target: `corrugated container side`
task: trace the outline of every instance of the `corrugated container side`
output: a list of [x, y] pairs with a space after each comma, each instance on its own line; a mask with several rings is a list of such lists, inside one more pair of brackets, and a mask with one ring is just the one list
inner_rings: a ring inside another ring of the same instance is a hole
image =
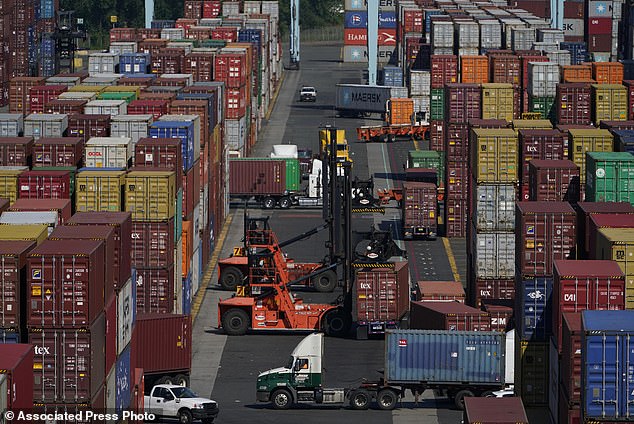
[[612, 260], [617, 262], [621, 270], [625, 276], [626, 305], [626, 309], [634, 309], [634, 228], [603, 228], [598, 231], [594, 253], [594, 258], [599, 259]]
[[[133, 341], [133, 355], [132, 362], [138, 367], [143, 369], [145, 374], [179, 371], [188, 371], [191, 367], [192, 332], [191, 325], [191, 317], [184, 315], [175, 315], [167, 314], [161, 315], [139, 314], [137, 318]], [[159, 351], [163, 353], [160, 357], [155, 354]]]
[[409, 284], [409, 270], [407, 262], [397, 262], [394, 269], [377, 268], [366, 271], [361, 270], [356, 273], [356, 283], [353, 291], [353, 317], [355, 321], [361, 324], [383, 323], [387, 324], [398, 322], [408, 310], [410, 293]]
[[576, 313], [564, 312], [562, 318], [562, 337], [560, 345], [561, 352], [560, 377], [561, 386], [566, 397], [570, 404], [579, 404], [581, 399], [581, 313]]
[[0, 369], [2, 369], [1, 377], [5, 377], [0, 382], [0, 386], [3, 390], [0, 395], [0, 410], [4, 413], [8, 410], [19, 410], [32, 408], [33, 402], [33, 346], [26, 344], [4, 344], [0, 346]]
[[515, 382], [516, 392], [521, 396], [523, 403], [527, 406], [544, 406], [548, 404], [549, 361], [549, 342], [522, 341], [516, 336], [515, 361]]
[[456, 302], [424, 302], [412, 302], [410, 305], [410, 329], [435, 330], [466, 331], [491, 331], [491, 320], [488, 313]]

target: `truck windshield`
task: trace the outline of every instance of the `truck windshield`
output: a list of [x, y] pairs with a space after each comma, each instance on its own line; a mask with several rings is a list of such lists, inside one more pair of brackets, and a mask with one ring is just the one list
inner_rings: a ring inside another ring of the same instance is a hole
[[174, 394], [177, 398], [197, 398], [198, 396], [197, 394], [192, 391], [192, 390], [186, 387], [179, 387], [177, 388], [173, 388], [171, 389]]
[[294, 361], [294, 357], [292, 356], [290, 356], [288, 361], [286, 365], [285, 364], [285, 368], [290, 369], [292, 369]]

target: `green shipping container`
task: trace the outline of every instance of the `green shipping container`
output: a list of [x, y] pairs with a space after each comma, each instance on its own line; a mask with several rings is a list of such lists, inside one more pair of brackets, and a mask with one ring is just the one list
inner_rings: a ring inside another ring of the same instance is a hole
[[627, 152], [588, 152], [586, 160], [586, 201], [599, 202], [628, 202], [634, 205], [634, 156]]
[[136, 93], [132, 92], [103, 92], [97, 95], [97, 100], [125, 100], [128, 104], [132, 101], [137, 99]]
[[218, 48], [222, 48], [226, 46], [227, 42], [223, 40], [201, 40], [200, 43], [200, 47], [211, 48], [217, 47]]
[[438, 182], [443, 182], [445, 173], [445, 152], [441, 152], [428, 150], [413, 150], [408, 152], [408, 168], [429, 168], [437, 170], [438, 178]]
[[540, 113], [542, 119], [547, 119], [552, 120], [554, 117], [555, 108], [554, 110], [555, 97], [538, 97], [530, 96], [529, 101], [529, 106], [530, 112]]
[[430, 99], [430, 120], [444, 120], [444, 89], [432, 89]]

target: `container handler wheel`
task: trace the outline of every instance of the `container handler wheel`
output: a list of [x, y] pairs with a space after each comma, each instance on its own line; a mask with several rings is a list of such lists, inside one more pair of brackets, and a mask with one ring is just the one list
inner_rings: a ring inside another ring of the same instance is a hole
[[393, 390], [389, 389], [383, 389], [378, 392], [377, 397], [377, 402], [379, 409], [384, 410], [393, 410], [396, 406], [398, 400], [398, 396]]
[[331, 270], [328, 270], [312, 278], [312, 285], [316, 291], [321, 292], [333, 292], [337, 285], [337, 276], [335, 272]]
[[292, 403], [292, 395], [288, 390], [284, 389], [277, 389], [272, 393], [271, 398], [272, 403], [274, 409], [280, 410], [284, 410], [289, 409]]
[[174, 378], [174, 384], [185, 387], [188, 387], [189, 385], [189, 377], [183, 374], [177, 374]]
[[223, 289], [235, 291], [238, 285], [242, 283], [244, 276], [241, 270], [235, 267], [226, 267], [222, 272], [220, 279], [220, 284]]
[[276, 202], [276, 201], [274, 198], [270, 197], [266, 197], [262, 202], [262, 207], [265, 209], [271, 209], [275, 208]]
[[473, 391], [467, 390], [461, 390], [456, 393], [454, 402], [457, 409], [462, 410], [464, 410], [464, 398], [469, 397], [473, 397], [474, 395]]
[[369, 407], [370, 397], [367, 391], [363, 390], [355, 390], [350, 397], [350, 407], [355, 410], [367, 410]]
[[333, 337], [345, 337], [349, 332], [352, 324], [350, 315], [340, 308], [335, 308], [326, 312], [322, 320], [322, 327], [326, 335]]
[[232, 308], [225, 312], [222, 316], [221, 322], [223, 328], [228, 335], [245, 335], [250, 325], [250, 319], [248, 315], [244, 310], [236, 308]]

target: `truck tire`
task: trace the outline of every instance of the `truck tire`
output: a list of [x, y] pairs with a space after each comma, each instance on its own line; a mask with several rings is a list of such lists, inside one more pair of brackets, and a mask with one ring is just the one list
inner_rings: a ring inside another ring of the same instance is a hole
[[178, 415], [179, 423], [184, 424], [190, 424], [193, 422], [193, 418], [191, 412], [187, 409], [183, 409], [179, 410]]
[[464, 398], [467, 397], [473, 397], [474, 395], [472, 391], [468, 390], [464, 389], [466, 390], [461, 390], [457, 392], [455, 396], [454, 403], [457, 409], [462, 410], [464, 410]]
[[351, 319], [350, 315], [340, 308], [328, 310], [322, 320], [322, 327], [326, 335], [334, 337], [345, 337], [349, 333], [351, 325]]
[[174, 377], [173, 382], [174, 384], [179, 386], [188, 387], [189, 385], [189, 377], [183, 374], [178, 374]]
[[275, 208], [276, 204], [277, 203], [275, 199], [271, 197], [267, 197], [263, 199], [262, 203], [262, 207], [265, 209], [271, 209]]
[[368, 410], [370, 402], [370, 397], [368, 392], [364, 390], [354, 390], [350, 396], [350, 407], [354, 410]]
[[171, 376], [166, 376], [162, 378], [163, 383], [160, 384], [173, 385], [174, 385], [174, 378]]
[[331, 270], [329, 270], [313, 277], [311, 282], [313, 287], [316, 291], [324, 293], [329, 292], [333, 292], [337, 285], [337, 276], [335, 272]]
[[234, 308], [225, 312], [222, 316], [221, 322], [223, 328], [228, 335], [245, 335], [250, 325], [250, 319], [248, 315], [245, 311], [241, 309]]
[[280, 208], [284, 209], [288, 209], [292, 206], [292, 202], [290, 198], [285, 196], [286, 197], [282, 197], [279, 201]]
[[271, 401], [274, 409], [279, 410], [284, 410], [289, 409], [292, 403], [292, 395], [288, 390], [284, 389], [277, 389], [272, 393], [271, 397]]
[[379, 409], [384, 410], [393, 410], [396, 406], [398, 400], [398, 396], [393, 390], [389, 389], [383, 389], [378, 392], [377, 397], [377, 402]]
[[223, 289], [235, 291], [237, 287], [243, 282], [244, 276], [241, 270], [235, 267], [226, 267], [222, 272], [220, 278], [220, 284]]

